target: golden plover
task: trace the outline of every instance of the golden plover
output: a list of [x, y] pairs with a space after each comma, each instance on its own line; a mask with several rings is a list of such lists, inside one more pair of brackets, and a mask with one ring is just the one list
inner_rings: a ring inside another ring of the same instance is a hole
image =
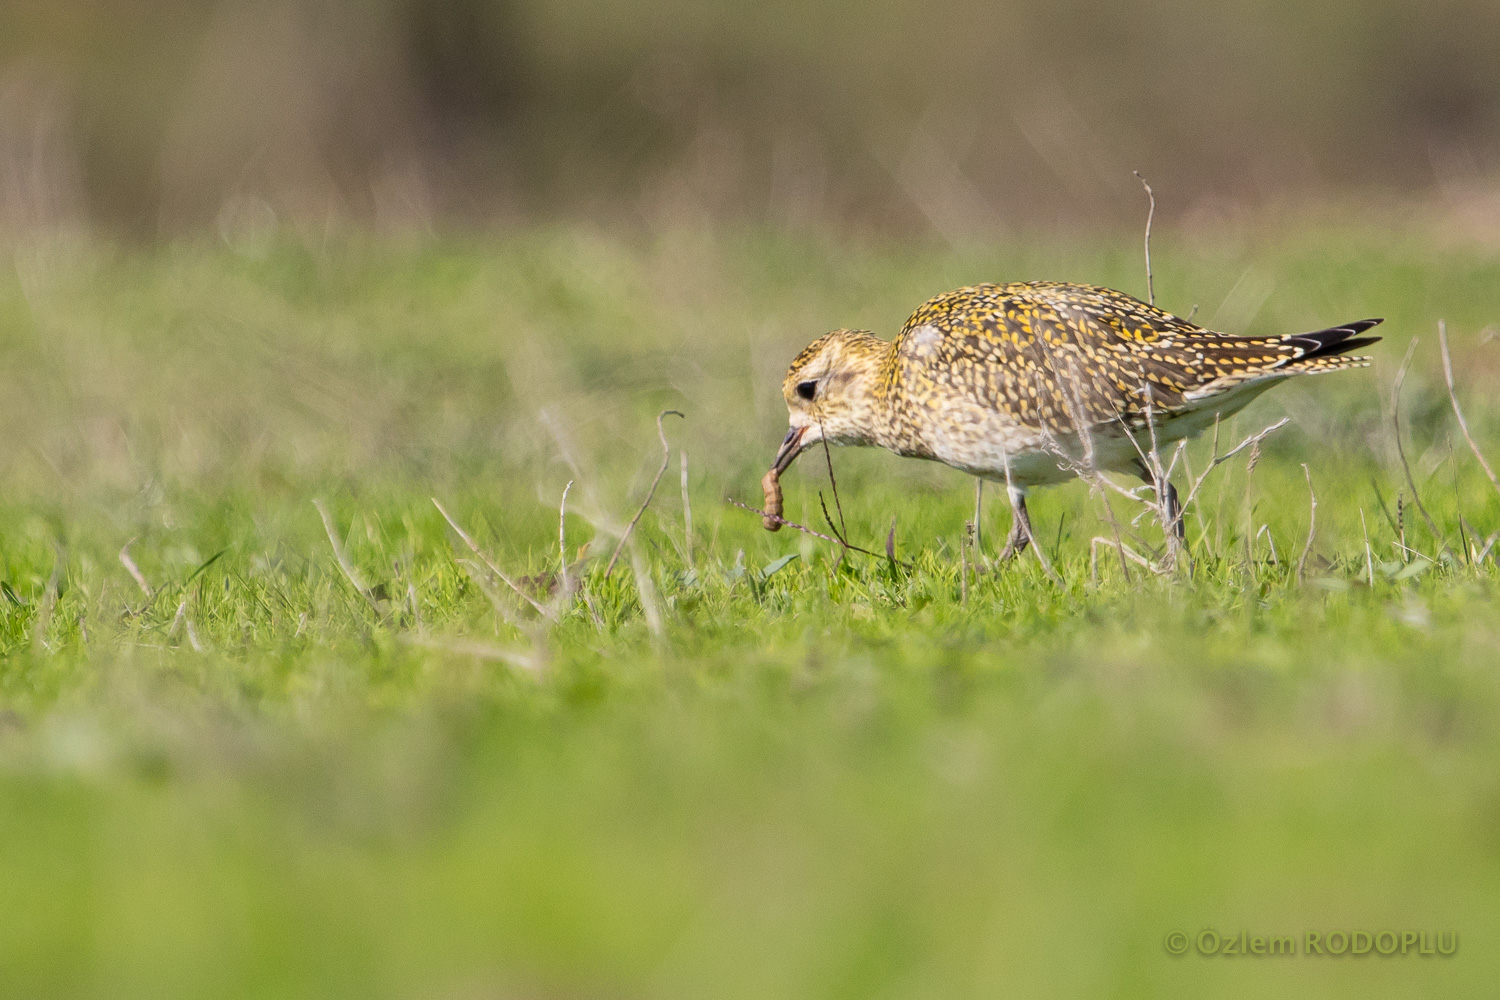
[[[1095, 469], [1152, 477], [1140, 457], [1150, 448], [1191, 437], [1241, 409], [1276, 382], [1294, 375], [1368, 366], [1370, 359], [1345, 354], [1380, 339], [1362, 335], [1382, 320], [1363, 320], [1311, 333], [1274, 337], [1243, 337], [1209, 331], [1122, 292], [1055, 281], [967, 286], [933, 298], [918, 308], [892, 342], [865, 331], [837, 330], [812, 343], [793, 360], [783, 385], [791, 426], [764, 481], [768, 499], [767, 528], [780, 528], [778, 478], [798, 454], [820, 441], [841, 445], [878, 445], [903, 456], [936, 460], [979, 477], [1006, 484], [1014, 515], [1006, 555], [1021, 552], [1031, 535], [1025, 500], [1027, 490], [1077, 475], [1079, 454], [1089, 454]], [[1176, 493], [1167, 483], [1167, 508], [1176, 511]]]

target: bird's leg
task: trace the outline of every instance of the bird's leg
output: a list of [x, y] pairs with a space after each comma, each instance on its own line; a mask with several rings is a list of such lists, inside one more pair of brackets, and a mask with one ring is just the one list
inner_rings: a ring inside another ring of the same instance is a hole
[[1185, 543], [1186, 537], [1184, 515], [1175, 486], [1168, 480], [1165, 485], [1165, 496], [1168, 515], [1174, 533], [1179, 543]]
[[1158, 484], [1151, 472], [1142, 462], [1137, 462], [1136, 466], [1141, 479], [1153, 488], [1164, 501], [1164, 511], [1167, 523], [1165, 527], [1173, 533], [1178, 543], [1185, 543], [1186, 536], [1184, 518], [1177, 491], [1169, 479]]
[[1010, 530], [1005, 547], [997, 557], [997, 562], [1005, 562], [1022, 554], [1031, 540], [1031, 527], [1025, 501], [1025, 491], [1009, 486], [1007, 491], [1011, 502], [1013, 516]]

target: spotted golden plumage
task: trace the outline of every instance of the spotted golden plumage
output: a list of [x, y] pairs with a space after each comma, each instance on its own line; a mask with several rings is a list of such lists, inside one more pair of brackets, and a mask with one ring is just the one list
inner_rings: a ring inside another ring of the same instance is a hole
[[1100, 287], [1055, 282], [970, 285], [938, 296], [921, 305], [891, 342], [864, 331], [838, 330], [815, 341], [793, 360], [783, 386], [792, 425], [772, 468], [779, 475], [800, 452], [823, 438], [832, 444], [877, 445], [904, 456], [932, 459], [1008, 486], [1015, 515], [1008, 552], [1019, 551], [1030, 537], [1024, 502], [1027, 489], [1073, 477], [1079, 454], [1088, 453], [1098, 469], [1146, 475], [1138, 448], [1150, 449], [1153, 428], [1158, 447], [1191, 436], [1238, 411], [1276, 382], [1294, 375], [1367, 366], [1370, 359], [1344, 355], [1380, 338], [1360, 336], [1381, 320], [1364, 320], [1311, 333], [1274, 337], [1243, 337], [1209, 331], [1126, 294]]

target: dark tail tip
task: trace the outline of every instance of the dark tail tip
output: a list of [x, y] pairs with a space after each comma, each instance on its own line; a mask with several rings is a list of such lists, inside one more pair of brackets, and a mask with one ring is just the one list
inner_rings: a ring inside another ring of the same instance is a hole
[[1283, 343], [1303, 348], [1305, 352], [1301, 357], [1308, 358], [1336, 356], [1378, 342], [1381, 337], [1359, 337], [1365, 332], [1383, 322], [1383, 318], [1372, 318], [1353, 322], [1323, 330], [1284, 337]]

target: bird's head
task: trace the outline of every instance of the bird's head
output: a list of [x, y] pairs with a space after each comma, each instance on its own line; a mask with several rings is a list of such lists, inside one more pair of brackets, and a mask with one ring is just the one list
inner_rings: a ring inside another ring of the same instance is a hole
[[773, 468], [780, 474], [801, 452], [821, 440], [840, 445], [862, 445], [874, 443], [878, 425], [880, 375], [889, 357], [892, 345], [865, 331], [838, 330], [823, 336], [803, 350], [792, 363], [782, 386], [788, 408], [790, 429], [777, 454]]

